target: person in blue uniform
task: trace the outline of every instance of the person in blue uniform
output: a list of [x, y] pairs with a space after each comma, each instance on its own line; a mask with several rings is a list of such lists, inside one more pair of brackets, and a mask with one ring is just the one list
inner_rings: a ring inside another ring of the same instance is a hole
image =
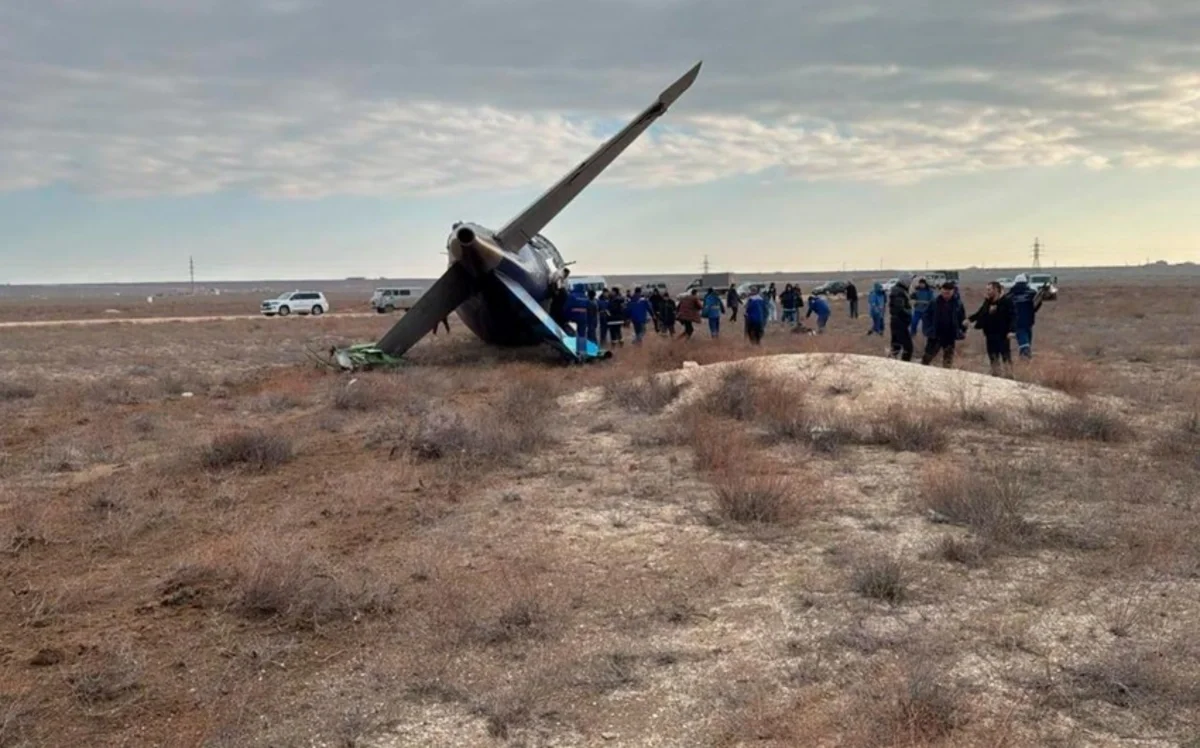
[[805, 315], [805, 319], [814, 314], [817, 314], [818, 326], [818, 334], [823, 334], [831, 312], [830, 306], [824, 298], [810, 294], [808, 305], [808, 310]]

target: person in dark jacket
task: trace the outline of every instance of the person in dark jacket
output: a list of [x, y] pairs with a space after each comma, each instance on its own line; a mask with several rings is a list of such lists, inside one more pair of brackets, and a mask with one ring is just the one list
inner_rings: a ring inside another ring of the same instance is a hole
[[978, 310], [968, 317], [975, 327], [983, 332], [992, 375], [1013, 378], [1010, 336], [1014, 330], [1015, 317], [1011, 298], [1005, 295], [1000, 284], [994, 281], [988, 284], [985, 298]]
[[726, 296], [726, 306], [731, 312], [730, 322], [736, 322], [738, 309], [741, 305], [741, 299], [736, 286], [731, 285]]
[[960, 301], [955, 296], [955, 283], [948, 281], [942, 284], [939, 295], [928, 305], [926, 312], [928, 327], [926, 347], [921, 363], [928, 366], [940, 351], [943, 356], [943, 368], [952, 368], [956, 344], [960, 330], [965, 326], [965, 312]]
[[1033, 329], [1037, 314], [1042, 304], [1042, 295], [1033, 290], [1024, 274], [1018, 274], [1008, 294], [1012, 302], [1014, 318], [1014, 330], [1020, 357], [1027, 360], [1032, 358], [1032, 349]]
[[595, 344], [599, 345], [598, 333], [599, 323], [599, 308], [596, 293], [594, 289], [588, 289], [587, 295], [586, 338]]
[[788, 283], [780, 296], [780, 302], [782, 309], [782, 321], [787, 324], [795, 325], [799, 323], [799, 309], [802, 304], [802, 299], [797, 291]]
[[671, 297], [668, 291], [664, 289], [662, 296], [661, 315], [662, 313], [660, 330], [669, 337], [673, 337], [675, 333], [677, 308], [676, 303]]
[[607, 344], [609, 328], [609, 293], [608, 289], [601, 289], [597, 299], [598, 323], [598, 328], [599, 336], [598, 345], [603, 346]]
[[610, 344], [614, 346], [623, 346], [623, 328], [626, 323], [626, 311], [625, 298], [618, 288], [612, 288], [608, 302], [608, 321]]
[[889, 320], [891, 335], [891, 356], [894, 358], [898, 356], [904, 361], [911, 361], [914, 349], [911, 327], [913, 319], [913, 313], [909, 288], [913, 277], [911, 273], [903, 273], [898, 276], [897, 281], [889, 293]]
[[650, 307], [652, 311], [653, 323], [655, 333], [660, 332], [660, 322], [663, 298], [659, 290], [655, 288], [648, 297]]
[[852, 319], [857, 319], [859, 315], [858, 312], [858, 291], [853, 281], [849, 281], [846, 286], [845, 291], [845, 296], [848, 303], [849, 311], [849, 317]]

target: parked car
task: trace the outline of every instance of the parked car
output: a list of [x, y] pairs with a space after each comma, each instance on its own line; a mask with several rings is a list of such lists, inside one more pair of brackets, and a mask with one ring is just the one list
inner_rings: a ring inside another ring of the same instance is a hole
[[1056, 300], [1058, 296], [1057, 277], [1049, 274], [1030, 274], [1028, 282], [1030, 286], [1036, 289], [1045, 289], [1043, 295], [1043, 300]]
[[296, 290], [296, 291], [286, 292], [275, 298], [263, 301], [261, 305], [262, 314], [269, 317], [274, 316], [288, 316], [293, 313], [304, 315], [318, 316], [330, 310], [329, 303], [322, 292]]
[[398, 310], [409, 310], [423, 294], [425, 289], [413, 287], [386, 287], [376, 289], [370, 300], [370, 305], [379, 313], [389, 313]]
[[[757, 290], [766, 291], [769, 287], [771, 283], [764, 281], [747, 281], [738, 285], [736, 289], [740, 299], [746, 299]], [[780, 287], [777, 284], [777, 289]]]
[[811, 295], [820, 296], [831, 296], [844, 294], [846, 291], [847, 283], [844, 281], [828, 281], [815, 286], [810, 292]]

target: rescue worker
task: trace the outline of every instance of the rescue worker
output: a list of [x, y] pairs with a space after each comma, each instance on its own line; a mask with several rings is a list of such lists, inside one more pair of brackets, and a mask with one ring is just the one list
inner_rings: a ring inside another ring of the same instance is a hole
[[619, 289], [614, 287], [611, 292], [608, 304], [608, 322], [610, 346], [623, 346], [623, 328], [626, 323], [626, 309], [625, 300]]
[[911, 361], [914, 348], [911, 327], [913, 319], [913, 312], [909, 287], [912, 282], [913, 277], [911, 273], [901, 273], [890, 292], [888, 304], [891, 333], [891, 357], [899, 357], [904, 361]]
[[1028, 360], [1032, 358], [1032, 349], [1033, 329], [1036, 319], [1036, 315], [1042, 304], [1042, 295], [1032, 289], [1025, 274], [1018, 274], [1014, 280], [1014, 284], [1008, 293], [1012, 303], [1014, 316], [1014, 328], [1018, 349], [1019, 356], [1023, 359]]
[[598, 345], [603, 346], [607, 344], [609, 325], [609, 293], [608, 289], [602, 289], [598, 297], [597, 302], [599, 336]]
[[960, 331], [965, 327], [965, 312], [960, 301], [954, 296], [955, 284], [951, 281], [947, 281], [942, 284], [939, 294], [926, 310], [926, 348], [921, 361], [922, 365], [929, 365], [940, 351], [943, 356], [943, 368], [952, 368], [956, 344]]
[[707, 318], [711, 337], [715, 339], [719, 336], [720, 322], [725, 309], [724, 305], [720, 297], [716, 292], [715, 289], [710, 287], [707, 292], [703, 302], [703, 316]]
[[845, 290], [845, 297], [848, 303], [848, 311], [850, 319], [856, 319], [859, 317], [858, 308], [858, 293], [857, 288], [852, 280], [847, 283]]
[[887, 304], [887, 296], [880, 282], [875, 282], [868, 297], [869, 313], [872, 320], [872, 327], [867, 334], [883, 336], [885, 328], [885, 315]]
[[[909, 332], [914, 335], [922, 324], [925, 312], [929, 307], [934, 298], [935, 294], [924, 277], [918, 279], [916, 287], [912, 292], [912, 319]], [[928, 337], [926, 330], [922, 327], [922, 332]]]
[[647, 298], [643, 297], [641, 287], [636, 287], [627, 309], [627, 315], [633, 327], [635, 344], [640, 344], [645, 336], [647, 322], [654, 317], [653, 311]]
[[823, 334], [831, 312], [830, 306], [824, 298], [810, 294], [808, 305], [808, 310], [804, 317], [806, 319], [815, 313], [818, 321], [817, 334]]
[[597, 295], [594, 289], [588, 289], [587, 295], [586, 338], [599, 347], [598, 333], [599, 323], [599, 308], [597, 299]]
[[746, 335], [752, 344], [760, 344], [763, 336], [767, 318], [767, 310], [766, 301], [762, 295], [762, 291], [757, 287], [753, 287], [751, 296], [746, 300], [745, 309], [743, 315]]
[[694, 332], [694, 324], [699, 323], [701, 318], [702, 304], [697, 295], [697, 289], [693, 288], [688, 295], [680, 301], [677, 317], [684, 329], [680, 336], [690, 340]]
[[730, 322], [736, 322], [738, 309], [742, 303], [736, 286], [731, 285], [728, 290], [726, 298], [726, 306], [731, 312]]
[[568, 320], [574, 328], [576, 354], [582, 357], [587, 351], [586, 338], [586, 331], [588, 320], [588, 300], [583, 284], [574, 284], [567, 298], [566, 315]]
[[984, 301], [976, 312], [968, 317], [975, 327], [983, 332], [992, 376], [1002, 376], [1013, 379], [1010, 337], [1014, 329], [1015, 317], [1011, 298], [1004, 294], [1002, 287], [998, 282], [993, 281], [988, 284]]

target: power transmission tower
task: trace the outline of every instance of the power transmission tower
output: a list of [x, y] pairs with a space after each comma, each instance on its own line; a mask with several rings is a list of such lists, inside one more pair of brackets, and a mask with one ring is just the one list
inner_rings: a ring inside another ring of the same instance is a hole
[[709, 258], [707, 254], [704, 257], [702, 268], [703, 275], [708, 275], [710, 270]]
[[195, 287], [194, 264], [194, 260], [192, 256], [189, 256], [189, 270], [191, 291], [191, 295], [195, 295]]
[[1035, 243], [1033, 246], [1033, 269], [1041, 269], [1041, 251], [1042, 247], [1038, 238], [1035, 238]]

